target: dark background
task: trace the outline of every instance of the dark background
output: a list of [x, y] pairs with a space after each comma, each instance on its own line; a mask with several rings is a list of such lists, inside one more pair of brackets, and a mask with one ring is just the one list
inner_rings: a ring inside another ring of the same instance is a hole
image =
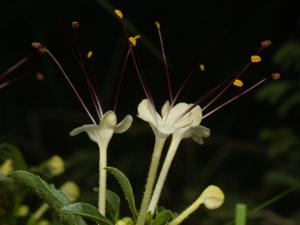
[[[205, 72], [196, 71], [193, 79], [182, 95], [181, 101], [193, 102], [215, 85], [242, 68], [260, 46], [260, 42], [267, 39], [272, 40], [272, 46], [262, 52], [263, 61], [250, 67], [243, 76], [246, 87], [276, 71], [282, 74], [281, 81], [271, 81], [204, 120], [203, 124], [211, 129], [212, 135], [202, 147], [189, 140], [183, 141], [174, 161], [161, 203], [175, 211], [179, 211], [192, 202], [204, 187], [212, 183], [222, 187], [226, 195], [226, 203], [222, 210], [214, 212], [201, 211], [190, 217], [188, 224], [208, 224], [231, 221], [235, 202], [245, 202], [251, 209], [274, 196], [299, 184], [299, 130], [297, 125], [300, 98], [299, 94], [300, 48], [299, 38], [300, 16], [295, 1], [107, 1], [113, 6], [122, 10], [128, 20], [136, 26], [143, 37], [148, 39], [159, 51], [159, 43], [153, 21], [160, 20], [175, 91], [198, 60], [206, 66]], [[82, 200], [95, 202], [95, 195], [90, 191], [97, 183], [97, 148], [85, 135], [69, 138], [70, 129], [90, 122], [71, 90], [49, 57], [38, 55], [12, 73], [7, 79], [24, 75], [25, 78], [0, 91], [0, 141], [13, 143], [20, 148], [29, 164], [35, 165], [55, 154], [63, 156], [67, 163], [67, 173], [53, 182], [60, 183], [71, 178], [82, 186]], [[74, 19], [80, 22], [79, 40], [83, 54], [92, 49], [94, 53], [93, 61], [102, 101], [105, 109], [112, 107], [121, 64], [128, 45], [121, 26], [117, 19], [103, 7], [104, 1], [81, 1], [1, 1], [0, 16], [0, 72], [4, 71], [24, 56], [35, 51], [30, 46], [33, 41], [41, 42], [55, 54], [91, 107], [82, 74], [64, 37], [64, 31], [72, 42], [76, 39], [70, 25]], [[141, 196], [152, 149], [153, 137], [151, 129], [135, 116], [133, 127], [123, 135], [114, 135], [109, 152], [109, 164], [117, 167], [126, 173], [133, 182], [136, 195]], [[135, 51], [158, 108], [167, 100], [167, 88], [163, 65], [159, 57], [153, 53], [153, 49], [139, 43]], [[252, 224], [296, 224], [300, 217], [298, 202], [299, 192], [295, 191], [251, 218]], [[119, 120], [126, 114], [137, 115], [136, 108], [144, 95], [130, 60], [121, 91], [121, 97], [117, 112]], [[241, 89], [231, 88], [211, 109], [239, 93]], [[46, 78], [40, 82], [35, 76], [38, 71]], [[111, 187], [119, 192], [117, 184], [111, 179]]]

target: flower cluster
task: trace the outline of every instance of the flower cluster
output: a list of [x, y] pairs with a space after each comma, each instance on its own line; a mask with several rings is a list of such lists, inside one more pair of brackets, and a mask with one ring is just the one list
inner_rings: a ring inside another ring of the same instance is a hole
[[[91, 123], [83, 125], [72, 130], [69, 135], [75, 136], [81, 133], [86, 133], [91, 141], [97, 144], [99, 151], [98, 207], [95, 212], [93, 207], [85, 203], [68, 207], [63, 207], [64, 212], [73, 213], [77, 215], [83, 215], [108, 224], [128, 224], [144, 225], [157, 216], [158, 210], [158, 203], [171, 166], [181, 141], [185, 139], [190, 138], [200, 145], [204, 144], [204, 140], [212, 135], [210, 129], [202, 125], [203, 120], [271, 78], [275, 80], [281, 76], [276, 73], [264, 78], [253, 85], [243, 90], [238, 94], [207, 112], [205, 111], [212, 105], [233, 85], [242, 88], [244, 84], [241, 77], [251, 64], [261, 62], [260, 52], [271, 45], [270, 41], [263, 41], [256, 53], [252, 55], [247, 63], [240, 71], [214, 87], [195, 101], [191, 103], [177, 101], [182, 91], [198, 67], [203, 72], [205, 68], [204, 64], [197, 65], [186, 78], [175, 94], [174, 93], [162, 36], [160, 23], [156, 21], [155, 26], [158, 33], [162, 58], [164, 65], [169, 96], [159, 111], [157, 109], [134, 52], [141, 35], [130, 36], [125, 24], [123, 13], [119, 10], [114, 10], [115, 14], [123, 26], [128, 42], [128, 50], [125, 56], [121, 69], [119, 82], [117, 88], [115, 101], [111, 110], [104, 111], [98, 91], [86, 68], [82, 55], [78, 47], [74, 54], [84, 75], [97, 117], [95, 118], [67, 73], [57, 58], [48, 48], [37, 42], [32, 43], [32, 47], [36, 49], [38, 53], [49, 56], [56, 65], [90, 119]], [[140, 209], [136, 210], [131, 187], [129, 182], [125, 175], [115, 168], [107, 166], [107, 156], [109, 144], [114, 134], [120, 134], [126, 132], [132, 126], [133, 118], [129, 113], [118, 123], [116, 111], [121, 85], [130, 56], [145, 95], [137, 107], [137, 117], [148, 123], [154, 134], [155, 140], [143, 197], [141, 203]], [[209, 185], [192, 204], [176, 216], [165, 217], [164, 223], [155, 223], [175, 225], [182, 223], [187, 217], [202, 205], [211, 210], [219, 208], [224, 202], [224, 193], [217, 185]], [[118, 218], [118, 213], [109, 219], [111, 215], [108, 205], [112, 197], [118, 203], [118, 197], [107, 189], [107, 171], [111, 172], [118, 179], [125, 194], [133, 215], [122, 219]], [[65, 169], [63, 160], [58, 156], [54, 156], [45, 163], [45, 167], [55, 176], [63, 173]], [[78, 198], [79, 188], [72, 183], [68, 182], [59, 189], [73, 202]], [[0, 167], [0, 172], [7, 176], [13, 169], [12, 161], [7, 160]], [[27, 56], [0, 76], [0, 81], [6, 77], [10, 72], [28, 60], [32, 56]], [[34, 216], [38, 218], [48, 209], [48, 205], [44, 203]], [[171, 140], [165, 154], [165, 158], [161, 163], [161, 156], [169, 137]], [[78, 22], [74, 21], [71, 27], [77, 32], [80, 26]], [[89, 60], [93, 56], [93, 52], [89, 51], [86, 56]], [[12, 81], [0, 84], [0, 90]], [[206, 105], [202, 105], [203, 100], [207, 101]]]

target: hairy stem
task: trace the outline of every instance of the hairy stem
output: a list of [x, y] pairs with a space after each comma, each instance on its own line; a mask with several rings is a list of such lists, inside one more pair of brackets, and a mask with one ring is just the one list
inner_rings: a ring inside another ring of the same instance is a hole
[[202, 193], [193, 203], [182, 212], [174, 219], [170, 222], [169, 221], [168, 225], [176, 225], [180, 224], [190, 215], [196, 210], [200, 207], [199, 206], [203, 203], [203, 198]]
[[99, 145], [99, 151], [100, 155], [99, 164], [99, 183], [98, 202], [98, 209], [100, 213], [104, 216], [105, 216], [106, 190], [106, 186], [107, 174], [106, 170], [107, 164], [107, 145], [103, 144], [101, 145]]
[[151, 213], [153, 215], [157, 206], [161, 193], [163, 187], [168, 173], [172, 162], [175, 155], [178, 147], [181, 140], [182, 139], [176, 136], [172, 136], [172, 140], [169, 147], [166, 157], [157, 182], [154, 190], [150, 204], [148, 209]]
[[146, 218], [148, 210], [148, 208], [152, 192], [156, 176], [158, 167], [159, 166], [159, 162], [164, 144], [166, 140], [166, 138], [162, 138], [157, 136], [155, 138], [155, 143], [154, 150], [153, 150], [151, 162], [148, 174], [145, 190], [140, 209], [137, 220], [136, 225], [144, 225]]

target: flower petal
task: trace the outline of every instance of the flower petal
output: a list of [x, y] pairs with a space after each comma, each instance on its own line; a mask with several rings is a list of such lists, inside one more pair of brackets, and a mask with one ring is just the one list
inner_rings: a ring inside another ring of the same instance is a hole
[[170, 108], [170, 103], [168, 99], [163, 106], [161, 110], [161, 113], [162, 117], [165, 117], [166, 114], [169, 113], [171, 106]]
[[[192, 126], [197, 126], [201, 123], [202, 117], [202, 110], [200, 106], [198, 105], [194, 107], [190, 112], [190, 116], [192, 121], [193, 121]], [[189, 105], [192, 106], [192, 104]]]
[[78, 127], [74, 129], [70, 132], [70, 136], [74, 136], [84, 132], [86, 132], [91, 140], [97, 143], [98, 143], [99, 137], [99, 135], [97, 131], [99, 129], [99, 125], [90, 124], [86, 124], [88, 125], [85, 125]]
[[160, 116], [155, 110], [151, 102], [147, 99], [144, 99], [139, 103], [138, 108], [138, 117], [147, 122], [148, 122], [154, 126], [156, 126], [160, 123], [157, 121], [161, 121], [161, 117]]
[[166, 126], [162, 126], [156, 127], [154, 126], [150, 123], [149, 123], [156, 137], [157, 136], [161, 138], [166, 138], [171, 134], [175, 132], [175, 128], [173, 127]]
[[133, 121], [133, 119], [131, 115], [126, 115], [124, 119], [118, 124], [115, 127], [114, 132], [117, 133], [122, 133], [128, 130], [130, 127]]
[[111, 128], [109, 129], [114, 129], [114, 127], [115, 127], [117, 123], [117, 119], [116, 115], [114, 111], [107, 111], [103, 116], [101, 120], [99, 125], [102, 127]]
[[195, 142], [199, 144], [203, 144], [204, 143], [203, 138], [206, 138], [210, 136], [210, 129], [201, 125], [198, 125], [200, 126], [193, 127], [190, 131], [185, 134], [184, 138], [187, 138], [192, 137], [192, 138]]
[[190, 113], [188, 113], [183, 116], [183, 114], [190, 106], [186, 103], [179, 103], [177, 104], [171, 108], [169, 113], [166, 116], [168, 117], [164, 118], [163, 117], [164, 124], [169, 126], [173, 126], [176, 128], [186, 127], [187, 126], [191, 124], [190, 115]]

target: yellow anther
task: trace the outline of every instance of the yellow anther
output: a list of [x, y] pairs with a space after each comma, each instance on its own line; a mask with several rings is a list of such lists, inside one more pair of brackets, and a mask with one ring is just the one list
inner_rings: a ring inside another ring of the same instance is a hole
[[253, 63], [257, 63], [261, 61], [262, 60], [260, 56], [258, 55], [252, 55], [251, 58], [251, 62]]
[[234, 79], [233, 85], [237, 87], [242, 87], [243, 86], [243, 82], [241, 80], [237, 79], [235, 81]]
[[93, 51], [88, 51], [88, 52], [86, 56], [87, 58], [91, 58], [93, 55]]
[[273, 80], [277, 80], [280, 79], [281, 76], [280, 73], [273, 73], [272, 72], [271, 77]]
[[128, 39], [130, 43], [134, 46], [136, 46], [137, 42], [136, 39], [137, 41], [137, 39], [133, 37], [129, 37], [129, 39]]
[[265, 48], [270, 46], [272, 43], [270, 40], [266, 40], [261, 42], [261, 46]]
[[115, 11], [114, 9], [114, 13], [121, 19], [123, 19], [123, 12], [122, 14], [121, 10], [116, 9]]
[[199, 67], [200, 71], [205, 71], [205, 65], [204, 64], [200, 64]]
[[77, 21], [73, 21], [72, 23], [72, 27], [73, 29], [77, 29], [81, 26], [80, 25]]
[[157, 29], [160, 29], [160, 23], [157, 21], [155, 21], [155, 25]]

